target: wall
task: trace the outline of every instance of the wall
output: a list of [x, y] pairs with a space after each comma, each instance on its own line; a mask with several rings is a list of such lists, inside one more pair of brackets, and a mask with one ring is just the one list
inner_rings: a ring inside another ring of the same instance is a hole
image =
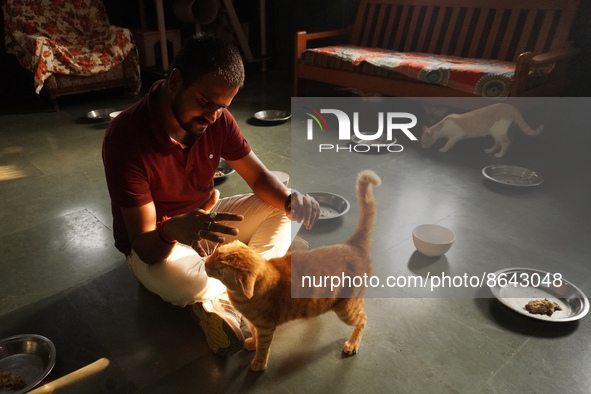
[[[300, 30], [306, 30], [310, 32], [342, 28], [352, 23], [357, 8], [358, 0], [266, 0], [267, 9], [268, 51], [270, 58], [269, 67], [284, 70], [292, 67], [293, 57], [293, 45], [295, 33]], [[122, 2], [118, 0], [103, 0], [112, 24], [128, 27], [140, 27], [137, 2]], [[259, 15], [258, 0], [241, 0], [234, 2], [234, 7], [241, 21], [248, 23], [254, 54], [260, 53], [258, 36]], [[180, 29], [184, 38], [195, 32], [194, 26], [181, 23], [177, 20], [172, 9], [172, 1], [163, 1], [167, 28]], [[144, 0], [149, 27], [156, 28], [156, 18], [153, 2], [148, 0]], [[213, 26], [204, 26], [205, 30]]]
[[353, 23], [358, 4], [358, 0], [305, 0], [301, 1], [275, 0], [269, 6], [269, 43], [270, 51], [277, 57], [270, 63], [283, 69], [292, 67], [294, 52], [294, 39], [297, 31], [318, 32], [343, 28]]

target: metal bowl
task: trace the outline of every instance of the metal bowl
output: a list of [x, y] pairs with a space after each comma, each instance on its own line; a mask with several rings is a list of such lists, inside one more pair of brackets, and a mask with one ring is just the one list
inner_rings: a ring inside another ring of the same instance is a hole
[[[43, 336], [34, 334], [24, 334], [10, 337], [0, 340], [0, 370], [12, 372], [20, 376], [27, 385], [19, 391], [7, 391], [13, 394], [25, 393], [30, 390], [41, 382], [50, 372], [55, 364], [56, 356], [56, 352], [54, 344], [47, 338]], [[0, 392], [5, 393], [1, 389]]]
[[348, 201], [343, 197], [332, 193], [326, 192], [312, 192], [307, 194], [311, 195], [319, 203], [320, 207], [320, 211], [319, 220], [332, 219], [339, 217], [343, 215], [349, 211], [350, 205]]
[[266, 122], [281, 122], [290, 119], [291, 113], [287, 111], [279, 110], [264, 110], [255, 113], [254, 115], [255, 119]]
[[526, 168], [509, 165], [491, 165], [483, 168], [482, 173], [484, 177], [492, 181], [506, 185], [522, 187], [528, 187], [540, 185], [544, 180], [542, 176], [535, 172]]
[[[215, 181], [227, 178], [230, 175], [235, 172], [235, 169], [228, 164], [227, 161], [222, 158], [221, 158], [217, 168], [216, 175], [214, 175], [214, 181]], [[222, 172], [219, 175], [218, 174], [217, 176], [218, 172]]]
[[103, 109], [97, 109], [90, 111], [85, 115], [87, 119], [94, 120], [109, 120], [110, 118], [110, 114], [116, 111], [115, 109], [110, 108], [107, 108]]
[[[495, 278], [494, 286], [490, 286], [491, 291], [496, 298], [506, 306], [523, 315], [536, 319], [551, 322], [566, 322], [580, 319], [588, 313], [590, 308], [589, 301], [585, 294], [576, 286], [562, 277], [557, 281], [555, 274], [540, 270], [521, 267], [502, 269], [494, 273]], [[547, 299], [558, 304], [563, 310], [554, 312], [551, 316], [535, 314], [531, 313], [525, 309], [525, 305], [530, 301], [536, 299]]]

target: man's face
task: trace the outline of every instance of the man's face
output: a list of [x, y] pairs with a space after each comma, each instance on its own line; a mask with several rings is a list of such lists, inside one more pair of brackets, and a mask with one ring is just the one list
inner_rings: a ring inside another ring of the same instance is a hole
[[206, 131], [208, 126], [214, 123], [220, 116], [224, 108], [228, 107], [239, 90], [238, 86], [229, 86], [221, 79], [210, 74], [197, 83], [187, 86], [177, 81], [177, 85], [173, 86], [174, 92], [171, 107], [174, 117], [180, 125], [187, 133], [199, 136], [203, 135]]

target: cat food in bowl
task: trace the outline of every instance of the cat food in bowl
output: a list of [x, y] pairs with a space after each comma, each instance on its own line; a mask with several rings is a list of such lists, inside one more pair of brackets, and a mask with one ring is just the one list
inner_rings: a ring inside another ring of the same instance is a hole
[[315, 199], [318, 203], [320, 207], [319, 220], [329, 219], [333, 219], [341, 216], [348, 212], [350, 208], [349, 202], [343, 197], [339, 195], [333, 193], [325, 192], [310, 192], [309, 195]]
[[432, 224], [423, 224], [414, 228], [412, 234], [414, 244], [418, 251], [427, 256], [434, 257], [441, 256], [449, 251], [455, 240], [455, 235], [453, 231], [443, 226]]
[[214, 181], [219, 181], [217, 180], [225, 179], [230, 175], [236, 171], [234, 169], [225, 159], [221, 158], [216, 171], [214, 175]]
[[9, 337], [0, 340], [0, 393], [5, 394], [12, 393], [16, 394], [28, 392], [36, 386], [50, 373], [56, 362], [56, 350], [54, 344], [47, 338], [43, 336], [35, 334], [23, 334]]

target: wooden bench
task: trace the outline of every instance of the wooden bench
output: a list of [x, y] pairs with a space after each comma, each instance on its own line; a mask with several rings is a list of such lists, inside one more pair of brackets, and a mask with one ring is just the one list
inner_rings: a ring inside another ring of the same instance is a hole
[[452, 0], [410, 0], [360, 0], [358, 11], [353, 25], [345, 29], [308, 34], [304, 31], [296, 33], [294, 79], [294, 96], [303, 95], [303, 80], [311, 80], [393, 96], [406, 97], [448, 97], [485, 95], [458, 89], [448, 85], [431, 83], [406, 76], [399, 76], [395, 69], [383, 69], [376, 72], [374, 67], [367, 64], [342, 64], [342, 59], [331, 59], [323, 64], [308, 60], [314, 47], [308, 48], [309, 42], [341, 36], [346, 39], [341, 42], [350, 46], [408, 53], [454, 56], [469, 60], [469, 65], [475, 61], [489, 59], [493, 61], [506, 62], [514, 70], [505, 73], [510, 79], [504, 96], [558, 96], [564, 86], [567, 63], [577, 52], [568, 40], [580, 0]]

